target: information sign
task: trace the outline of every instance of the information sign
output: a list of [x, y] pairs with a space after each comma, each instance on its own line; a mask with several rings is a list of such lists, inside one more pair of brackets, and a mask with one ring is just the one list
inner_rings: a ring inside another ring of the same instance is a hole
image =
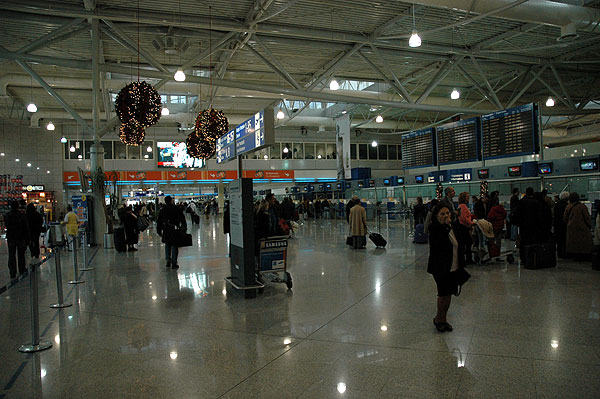
[[478, 159], [479, 149], [479, 130], [480, 124], [478, 118], [471, 118], [471, 119], [445, 124], [436, 128], [437, 142], [437, 151], [438, 163], [441, 165], [464, 162], [475, 161]]
[[433, 129], [429, 128], [404, 134], [401, 139], [402, 165], [404, 169], [432, 166], [435, 164], [435, 151]]
[[217, 163], [223, 163], [228, 161], [236, 157], [235, 129], [233, 129], [221, 137], [217, 140], [216, 151], [216, 159]]
[[481, 116], [481, 121], [483, 152], [483, 157], [486, 159], [514, 156], [537, 153], [537, 110], [533, 103], [516, 107]]
[[236, 156], [239, 156], [249, 152], [274, 143], [274, 120], [273, 109], [269, 108], [260, 111], [250, 118], [235, 128]]

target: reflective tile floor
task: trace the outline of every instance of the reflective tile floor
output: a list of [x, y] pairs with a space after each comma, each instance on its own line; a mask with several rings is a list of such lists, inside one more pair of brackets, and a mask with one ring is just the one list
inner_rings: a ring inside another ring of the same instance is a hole
[[[29, 280], [22, 280], [0, 295], [0, 398], [385, 398], [600, 398], [600, 272], [593, 272], [589, 264], [560, 261], [557, 269], [530, 271], [503, 262], [469, 268], [473, 276], [460, 297], [454, 298], [448, 315], [455, 332], [439, 334], [432, 325], [437, 290], [431, 277], [426, 273], [427, 245], [412, 245], [407, 227], [395, 222], [381, 232], [390, 239], [387, 249], [375, 249], [370, 242], [366, 250], [353, 250], [345, 245], [346, 222], [306, 222], [290, 242], [288, 262], [294, 285], [290, 292], [283, 284], [270, 284], [257, 299], [245, 299], [226, 290], [224, 279], [229, 273], [227, 245], [218, 220], [211, 219], [194, 228], [195, 246], [181, 250], [179, 271], [164, 269], [163, 247], [152, 230], [142, 234], [138, 253], [117, 254], [114, 250], [90, 249], [92, 271], [81, 273], [84, 284], [73, 286], [65, 283], [74, 276], [68, 252], [62, 257], [65, 298], [74, 306], [57, 311], [47, 306], [57, 301], [53, 260], [40, 268], [40, 331], [54, 346], [49, 350], [29, 355], [18, 352], [19, 345], [30, 342]], [[1, 258], [6, 259], [5, 243]]]

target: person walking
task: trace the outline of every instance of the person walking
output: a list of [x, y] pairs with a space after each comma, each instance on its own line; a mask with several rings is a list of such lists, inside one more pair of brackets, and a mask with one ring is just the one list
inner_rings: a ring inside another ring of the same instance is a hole
[[416, 198], [417, 202], [413, 208], [414, 220], [414, 224], [413, 229], [414, 227], [415, 229], [418, 224], [424, 224], [428, 211], [427, 206], [423, 203], [423, 199], [420, 195]]
[[137, 216], [133, 211], [132, 206], [128, 206], [125, 210], [122, 222], [124, 226], [126, 239], [127, 249], [129, 251], [137, 251], [137, 249], [133, 246], [138, 243], [139, 237], [139, 233], [137, 229]]
[[461, 192], [458, 198], [459, 208], [459, 212], [457, 228], [459, 235], [459, 244], [461, 247], [461, 252], [464, 253], [465, 259], [465, 264], [473, 264], [473, 261], [471, 248], [473, 244], [471, 233], [473, 226], [473, 217], [468, 206], [469, 196], [469, 192]]
[[564, 218], [566, 209], [569, 203], [568, 199], [570, 194], [567, 192], [560, 192], [559, 198], [554, 207], [554, 217], [553, 221], [554, 233], [555, 238], [557, 247], [557, 256], [560, 258], [566, 258], [566, 248], [567, 228], [567, 224]]
[[40, 254], [39, 240], [41, 233], [43, 229], [43, 225], [44, 221], [42, 215], [39, 214], [35, 208], [34, 203], [28, 203], [26, 210], [26, 216], [28, 224], [29, 230], [29, 238], [28, 242], [31, 256], [33, 258], [39, 258]]
[[187, 225], [183, 211], [173, 204], [173, 200], [171, 196], [165, 196], [165, 205], [160, 211], [158, 215], [157, 228], [157, 232], [165, 245], [166, 268], [178, 269], [179, 267], [177, 260], [178, 258], [178, 248], [176, 238], [177, 231], [187, 231]]
[[71, 205], [67, 205], [67, 213], [62, 224], [66, 224], [67, 235], [68, 237], [68, 241], [70, 245], [70, 250], [76, 250], [76, 239], [78, 235], [79, 231], [78, 232], [79, 226], [79, 220]]
[[432, 221], [429, 227], [429, 240], [430, 250], [428, 262], [427, 272], [432, 275], [437, 287], [437, 313], [433, 320], [434, 325], [439, 332], [453, 331], [453, 327], [447, 322], [447, 315], [451, 302], [451, 296], [457, 292], [457, 285], [450, 273], [464, 267], [464, 257], [460, 250], [457, 235], [452, 226], [452, 211], [445, 203], [440, 203], [432, 210]]
[[536, 198], [533, 187], [528, 187], [523, 198], [519, 201], [516, 212], [513, 216], [513, 224], [519, 225], [519, 247], [520, 257], [523, 262], [526, 259], [525, 254], [525, 248], [527, 245], [544, 243], [550, 239], [551, 232], [549, 230], [552, 220], [550, 209], [546, 209], [547, 205], [541, 198]]
[[366, 246], [367, 222], [366, 216], [366, 212], [365, 208], [361, 205], [360, 201], [357, 201], [350, 211], [349, 219], [352, 238], [353, 246], [354, 249], [365, 248]]
[[359, 202], [359, 197], [356, 195], [354, 195], [348, 202], [345, 209], [346, 217], [348, 224], [350, 224], [350, 212], [353, 206], [358, 202]]
[[11, 209], [4, 217], [6, 232], [6, 238], [9, 252], [8, 263], [10, 278], [13, 279], [17, 277], [17, 263], [19, 275], [27, 273], [27, 268], [25, 260], [25, 252], [30, 236], [27, 219], [24, 208], [20, 202], [22, 201], [15, 201], [11, 203]]
[[591, 254], [593, 245], [591, 230], [591, 220], [589, 212], [586, 206], [580, 202], [580, 198], [577, 192], [571, 192], [569, 195], [569, 205], [565, 208], [564, 220], [567, 224], [566, 245], [566, 253], [576, 260], [588, 260]]

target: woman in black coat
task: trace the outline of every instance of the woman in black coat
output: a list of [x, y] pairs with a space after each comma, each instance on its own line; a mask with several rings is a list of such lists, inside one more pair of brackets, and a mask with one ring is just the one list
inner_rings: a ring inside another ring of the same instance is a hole
[[127, 249], [129, 251], [137, 251], [137, 249], [133, 246], [137, 244], [139, 239], [138, 236], [139, 233], [137, 229], [137, 216], [135, 215], [131, 206], [128, 206], [122, 220], [124, 227], [126, 239]]
[[450, 272], [458, 269], [464, 267], [464, 257], [460, 250], [457, 237], [451, 224], [451, 217], [450, 210], [445, 204], [439, 204], [434, 209], [432, 213], [432, 221], [429, 227], [429, 237], [430, 251], [427, 272], [433, 275], [435, 281], [437, 286], [438, 295], [437, 302], [437, 313], [433, 322], [439, 332], [452, 331], [452, 327], [447, 321], [447, 314], [451, 301], [451, 296], [457, 292], [457, 285], [452, 278]]
[[29, 247], [32, 258], [39, 258], [40, 253], [39, 242], [40, 235], [43, 229], [43, 225], [44, 221], [42, 216], [36, 211], [34, 203], [28, 203], [26, 210], [26, 216], [29, 228]]

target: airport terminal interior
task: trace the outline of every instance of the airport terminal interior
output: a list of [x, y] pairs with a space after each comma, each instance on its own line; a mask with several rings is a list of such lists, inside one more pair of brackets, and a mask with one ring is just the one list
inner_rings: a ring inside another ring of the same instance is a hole
[[[600, 398], [600, 0], [390, 0], [386, 1], [332, 0], [136, 0], [1, 0], [0, 5], [0, 352], [0, 398]], [[451, 283], [429, 273], [444, 263]], [[471, 274], [458, 291], [457, 270]]]

